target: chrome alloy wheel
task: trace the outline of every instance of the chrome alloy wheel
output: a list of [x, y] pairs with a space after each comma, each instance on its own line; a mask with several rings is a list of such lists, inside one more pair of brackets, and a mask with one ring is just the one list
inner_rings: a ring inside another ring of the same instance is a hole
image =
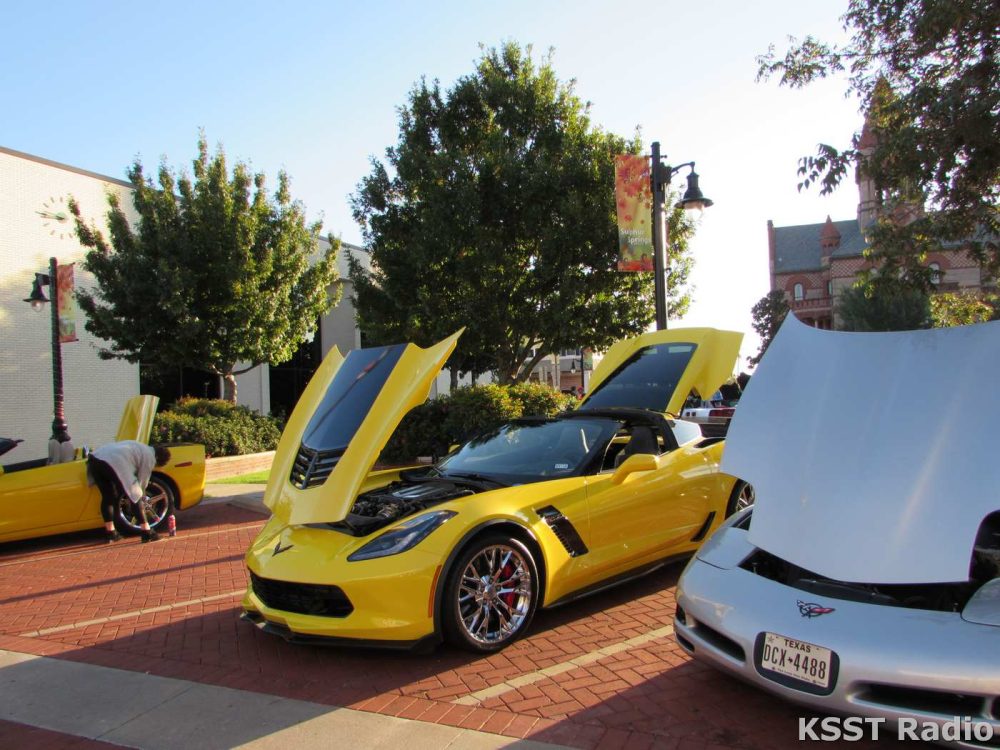
[[735, 510], [738, 512], [753, 506], [755, 503], [755, 492], [752, 485], [748, 483], [743, 483], [737, 498]]
[[473, 641], [483, 644], [498, 644], [512, 638], [520, 629], [531, 612], [532, 596], [531, 568], [519, 550], [503, 544], [484, 547], [469, 563], [462, 574], [458, 589], [458, 602], [459, 618], [467, 634]]

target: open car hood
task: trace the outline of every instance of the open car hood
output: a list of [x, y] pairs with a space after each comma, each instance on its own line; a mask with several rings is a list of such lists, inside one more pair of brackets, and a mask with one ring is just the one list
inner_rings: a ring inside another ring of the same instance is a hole
[[126, 403], [115, 438], [116, 441], [133, 440], [144, 443], [148, 443], [151, 434], [153, 422], [159, 400], [157, 396], [145, 395], [138, 395], [129, 399]]
[[1000, 463], [996, 455], [996, 433], [1000, 418], [1000, 400], [989, 390], [990, 377], [1000, 371], [1000, 322], [946, 329], [885, 333], [850, 333], [821, 331], [808, 327], [789, 315], [750, 381], [730, 426], [721, 470], [753, 483], [757, 497], [748, 539], [752, 544], [811, 572], [840, 581], [862, 583], [942, 583], [968, 580], [972, 549], [983, 517], [1000, 508]]
[[642, 408], [678, 414], [690, 391], [695, 389], [702, 398], [708, 398], [732, 375], [743, 337], [743, 333], [707, 328], [681, 328], [650, 332], [618, 342], [610, 348], [594, 371], [590, 381], [590, 391], [578, 409], [618, 407]]
[[335, 348], [325, 357], [297, 403], [280, 438], [265, 494], [265, 504], [290, 524], [336, 522], [344, 519], [351, 508], [362, 484], [389, 438], [405, 414], [426, 399], [433, 381], [457, 343], [460, 332], [427, 349], [410, 344], [352, 350], [345, 358]]

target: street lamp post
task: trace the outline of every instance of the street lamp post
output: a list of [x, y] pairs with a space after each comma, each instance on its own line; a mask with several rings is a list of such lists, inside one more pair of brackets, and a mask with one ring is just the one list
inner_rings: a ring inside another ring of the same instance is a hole
[[[70, 441], [67, 424], [65, 420], [61, 349], [59, 330], [59, 317], [57, 299], [57, 259], [53, 257], [50, 261], [48, 274], [36, 273], [30, 296], [23, 301], [30, 303], [34, 310], [41, 311], [47, 303], [51, 301], [51, 337], [53, 384], [53, 410], [52, 435], [50, 439], [62, 444]], [[42, 289], [43, 284], [49, 287], [49, 296], [47, 299]]]
[[694, 170], [695, 162], [687, 162], [674, 167], [661, 163], [660, 142], [652, 142], [651, 147], [652, 152], [651, 176], [653, 200], [654, 286], [656, 310], [656, 330], [665, 330], [668, 326], [667, 277], [667, 258], [666, 249], [668, 238], [664, 207], [666, 192], [672, 176], [687, 166], [691, 171], [687, 178], [688, 184], [687, 190], [677, 205], [686, 210], [701, 210], [712, 205], [713, 201], [705, 197], [700, 190], [698, 182], [699, 176]]

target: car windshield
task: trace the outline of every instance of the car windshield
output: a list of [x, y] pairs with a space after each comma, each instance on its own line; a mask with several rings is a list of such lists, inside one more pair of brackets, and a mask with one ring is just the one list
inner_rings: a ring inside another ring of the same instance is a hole
[[481, 435], [465, 444], [459, 451], [443, 460], [436, 468], [445, 476], [490, 479], [507, 484], [525, 483], [577, 475], [582, 472], [593, 456], [605, 447], [621, 425], [619, 421], [603, 418], [576, 418], [547, 420], [521, 420], [509, 423]]

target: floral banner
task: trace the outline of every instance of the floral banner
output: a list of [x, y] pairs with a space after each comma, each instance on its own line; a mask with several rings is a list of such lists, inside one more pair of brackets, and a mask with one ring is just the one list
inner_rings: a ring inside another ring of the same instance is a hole
[[74, 264], [57, 266], [56, 279], [56, 300], [59, 328], [59, 342], [64, 343], [77, 341], [75, 322], [76, 318], [76, 304], [74, 292]]
[[616, 178], [616, 199], [619, 236], [618, 271], [653, 271], [653, 247], [651, 222], [652, 200], [650, 177], [650, 162], [647, 156], [626, 154], [616, 156], [615, 168]]

